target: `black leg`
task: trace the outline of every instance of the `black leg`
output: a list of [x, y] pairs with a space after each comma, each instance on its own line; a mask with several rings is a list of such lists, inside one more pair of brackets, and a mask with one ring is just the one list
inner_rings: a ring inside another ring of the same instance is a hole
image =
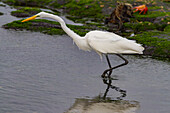
[[[108, 55], [106, 53], [106, 58], [110, 69], [111, 67], [112, 69], [111, 65]], [[109, 79], [111, 74], [112, 74], [112, 70], [110, 70], [108, 74]]]
[[[121, 56], [120, 54], [115, 54], [120, 57], [120, 58], [123, 59], [125, 62], [117, 66], [114, 67], [111, 67], [111, 64], [107, 54], [106, 54], [106, 58], [109, 66], [109, 69], [107, 69], [103, 72], [103, 74], [102, 74], [102, 78], [105, 78], [106, 76], [105, 75], [108, 73], [108, 77], [110, 78], [110, 76], [112, 72], [112, 70], [117, 68], [128, 64], [128, 60]], [[109, 72], [109, 73], [108, 72]]]
[[[103, 97], [104, 101], [105, 99], [110, 87], [111, 87], [112, 81], [110, 75], [112, 74], [112, 70], [110, 71], [109, 71], [108, 75], [108, 79], [109, 79], [107, 83], [107, 80], [105, 78], [107, 77], [103, 76], [103, 80], [104, 84], [107, 84], [107, 87]], [[110, 63], [108, 55], [106, 53], [106, 59], [108, 63], [109, 67], [110, 69], [111, 67], [111, 63]]]
[[[122, 90], [118, 87], [110, 85], [112, 84], [111, 73], [112, 75], [112, 70], [117, 68], [128, 64], [128, 60], [127, 60], [119, 54], [115, 54], [125, 61], [124, 63], [114, 67], [112, 67], [108, 56], [106, 53], [106, 59], [108, 63], [109, 67], [109, 69], [105, 70], [102, 75], [104, 85], [105, 84], [107, 84], [107, 87], [103, 97], [104, 100], [106, 98], [107, 94], [108, 93], [110, 88], [114, 89], [122, 94], [123, 95], [119, 98], [124, 97], [126, 96], [126, 91]], [[106, 73], [108, 75], [106, 78]]]

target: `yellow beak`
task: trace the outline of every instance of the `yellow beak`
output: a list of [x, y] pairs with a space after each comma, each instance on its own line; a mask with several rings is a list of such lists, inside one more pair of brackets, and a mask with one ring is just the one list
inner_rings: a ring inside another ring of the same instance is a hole
[[35, 15], [33, 16], [23, 20], [21, 21], [24, 22], [29, 21], [34, 19], [39, 15]]

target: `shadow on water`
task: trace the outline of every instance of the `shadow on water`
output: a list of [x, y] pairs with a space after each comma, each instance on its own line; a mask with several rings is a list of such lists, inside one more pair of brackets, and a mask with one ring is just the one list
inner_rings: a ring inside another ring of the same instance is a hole
[[[119, 88], [120, 87], [114, 86], [112, 84], [112, 80], [114, 80], [110, 77], [111, 78], [103, 78], [103, 83], [107, 85], [107, 87], [103, 96], [100, 95], [93, 98], [88, 99], [86, 98], [78, 98], [76, 99], [74, 104], [70, 107], [68, 111], [64, 113], [133, 113], [140, 108], [140, 105], [138, 101], [135, 101], [123, 100], [124, 97], [126, 97], [126, 91]], [[120, 93], [121, 95], [115, 98], [116, 97], [107, 97], [107, 95], [109, 91], [109, 89], [112, 89]]]

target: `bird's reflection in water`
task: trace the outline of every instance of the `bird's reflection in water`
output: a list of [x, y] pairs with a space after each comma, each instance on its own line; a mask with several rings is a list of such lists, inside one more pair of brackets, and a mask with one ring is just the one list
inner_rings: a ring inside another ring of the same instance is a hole
[[106, 79], [106, 77], [101, 79], [103, 80], [103, 83], [107, 85], [107, 87], [103, 96], [104, 101], [105, 100], [110, 88], [115, 90], [121, 94], [121, 96], [115, 98], [119, 99], [117, 100], [122, 100], [124, 96], [125, 98], [126, 96], [126, 91], [119, 88], [120, 87], [114, 86], [112, 84], [112, 80], [113, 80], [115, 79], [111, 78], [110, 74], [109, 77], [108, 75]]
[[[124, 98], [126, 95], [126, 91], [120, 89], [119, 87], [115, 86], [112, 85], [112, 79], [110, 78], [103, 78], [103, 83], [107, 85], [107, 87], [103, 96], [100, 95], [94, 98], [77, 98], [75, 101], [75, 102], [71, 108], [66, 112], [64, 113], [135, 113], [138, 108], [140, 107], [139, 102], [135, 101], [123, 100], [123, 96]], [[109, 91], [109, 89], [113, 89], [119, 92], [120, 92], [121, 95], [115, 99], [112, 99], [112, 97], [107, 97], [107, 95]]]

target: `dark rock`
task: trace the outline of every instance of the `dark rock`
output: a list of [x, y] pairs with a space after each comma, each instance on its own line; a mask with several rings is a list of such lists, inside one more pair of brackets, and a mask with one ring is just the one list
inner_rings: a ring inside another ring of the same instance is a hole
[[168, 17], [170, 17], [170, 16], [161, 16], [163, 17], [158, 17], [152, 22], [155, 23], [159, 23], [157, 24], [161, 23], [161, 21]]

